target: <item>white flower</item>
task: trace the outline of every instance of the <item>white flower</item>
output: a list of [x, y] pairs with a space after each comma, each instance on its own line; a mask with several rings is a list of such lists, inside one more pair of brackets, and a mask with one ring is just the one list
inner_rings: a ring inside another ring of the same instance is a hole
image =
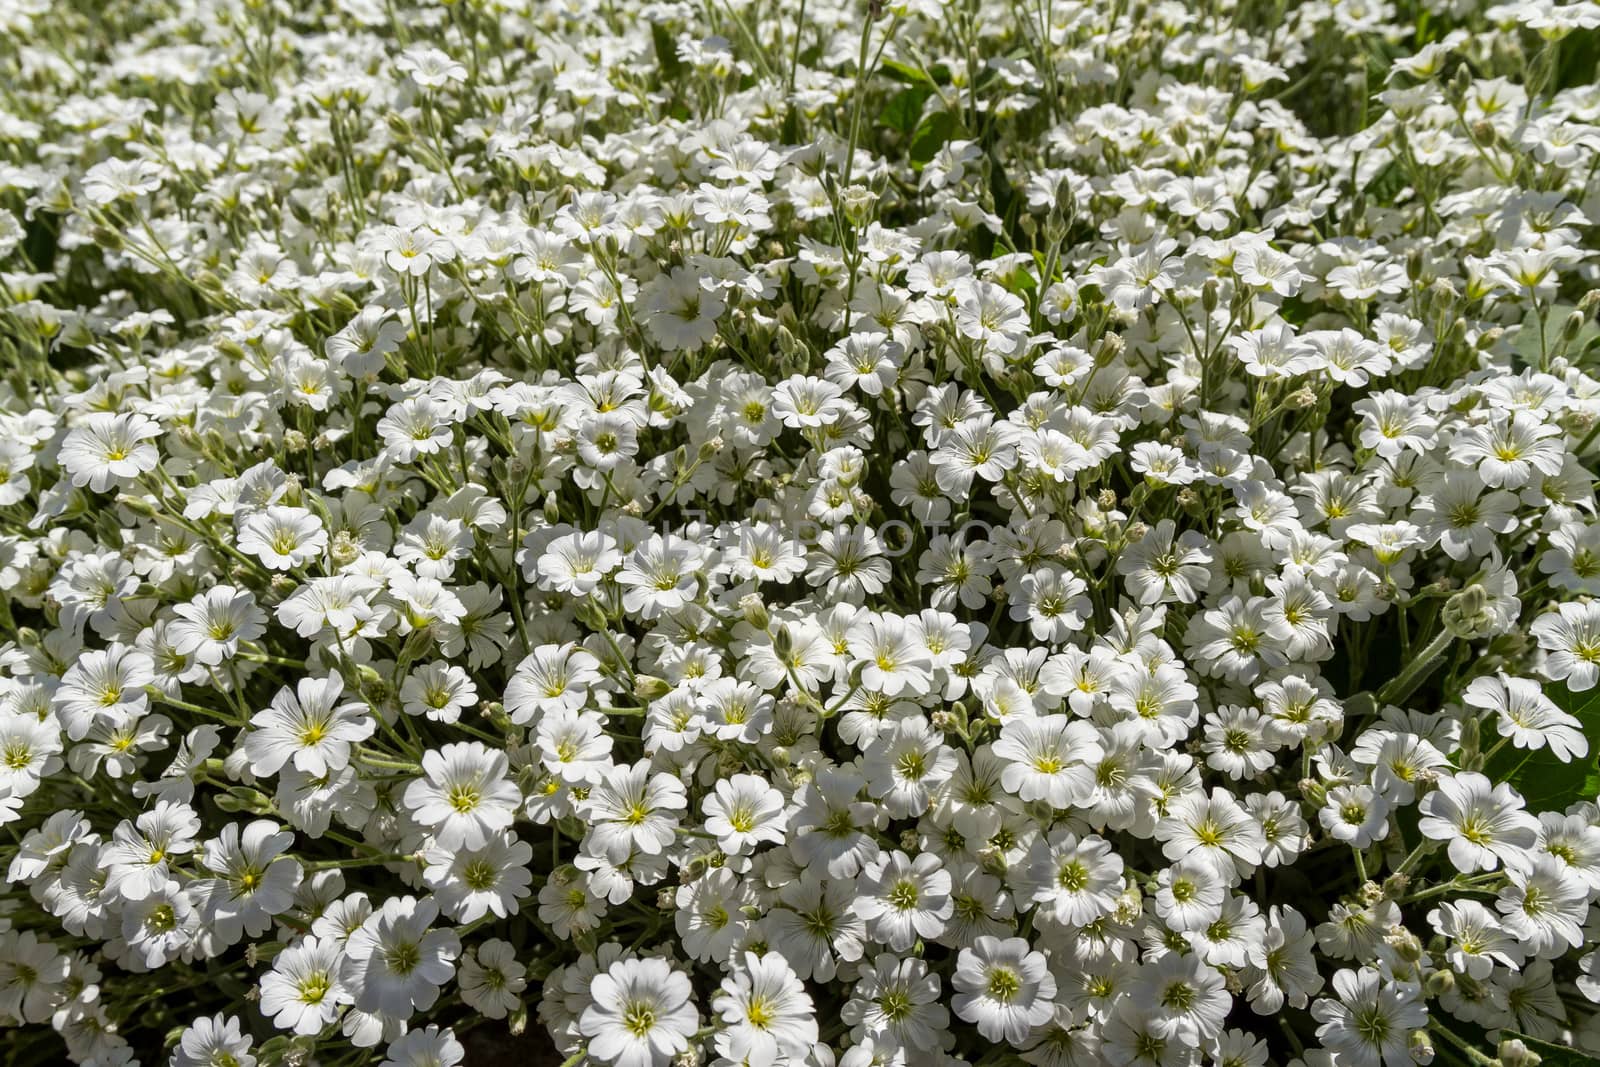
[[1168, 953], [1141, 968], [1131, 1001], [1141, 1018], [1154, 1033], [1190, 1048], [1199, 1048], [1221, 1033], [1231, 1000], [1226, 991], [1222, 974], [1196, 957], [1173, 953]]
[[83, 192], [89, 203], [104, 206], [123, 200], [134, 199], [161, 188], [163, 173], [158, 163], [148, 159], [105, 159], [89, 168], [83, 179]]
[[340, 976], [343, 959], [340, 946], [329, 939], [307, 935], [274, 956], [271, 970], [262, 977], [260, 985], [260, 1009], [277, 1028], [308, 1036], [316, 1034], [338, 1017], [342, 1005], [352, 1004], [353, 998]]
[[782, 795], [760, 775], [738, 774], [717, 782], [714, 791], [706, 795], [702, 803], [706, 818], [705, 830], [716, 838], [720, 849], [731, 857], [752, 850], [762, 842], [783, 843], [788, 820]]
[[665, 773], [652, 773], [649, 761], [616, 767], [594, 788], [585, 804], [589, 827], [586, 846], [615, 863], [625, 862], [633, 848], [650, 855], [659, 854], [675, 839], [679, 813], [687, 807], [684, 789], [679, 779]]
[[1600, 676], [1600, 601], [1560, 603], [1557, 611], [1542, 614], [1530, 625], [1530, 633], [1547, 652], [1544, 671], [1557, 681], [1564, 681], [1573, 692], [1586, 691], [1594, 687]]
[[1070, 719], [1063, 714], [1038, 718], [1018, 717], [1007, 720], [994, 747], [995, 754], [1007, 763], [1001, 775], [1004, 788], [1024, 801], [1043, 800], [1058, 809], [1067, 809], [1087, 799], [1094, 785], [1093, 767], [1104, 755], [1096, 731], [1087, 723]]
[[1464, 689], [1462, 698], [1468, 705], [1497, 713], [1497, 730], [1517, 748], [1539, 749], [1548, 745], [1551, 752], [1564, 763], [1585, 756], [1589, 748], [1579, 720], [1562, 710], [1543, 693], [1538, 683], [1529, 679], [1509, 677], [1502, 673], [1497, 677], [1478, 677]]
[[1057, 828], [1046, 838], [1036, 838], [1028, 852], [1026, 864], [1014, 877], [1019, 898], [1041, 905], [1041, 912], [1066, 925], [1084, 926], [1110, 912], [1123, 885], [1124, 862], [1105, 839], [1092, 834], [1080, 839], [1067, 829]]
[[150, 441], [163, 433], [161, 425], [143, 414], [98, 412], [88, 416], [68, 433], [60, 448], [59, 461], [75, 485], [102, 492], [154, 470], [159, 462], [158, 448]]
[[1245, 871], [1260, 861], [1264, 840], [1260, 827], [1227, 791], [1217, 788], [1208, 796], [1202, 791], [1187, 793], [1170, 806], [1166, 815], [1157, 826], [1156, 835], [1163, 843], [1163, 852], [1169, 860], [1180, 861], [1191, 856], [1208, 862], [1228, 884], [1234, 884], [1242, 867]]
[[1585, 944], [1581, 924], [1589, 913], [1589, 888], [1563, 862], [1550, 854], [1539, 855], [1523, 866], [1508, 865], [1507, 871], [1511, 884], [1502, 889], [1495, 903], [1507, 930], [1535, 957], [1552, 957]]
[[930, 972], [926, 963], [918, 958], [900, 959], [886, 953], [875, 956], [854, 987], [851, 996], [841, 1011], [841, 1018], [852, 1027], [851, 1035], [857, 1042], [870, 1036], [890, 1048], [902, 1048], [909, 1052], [929, 1052], [935, 1048], [938, 1034], [948, 1025], [949, 1013], [938, 1001], [941, 985], [938, 975]]
[[478, 850], [497, 832], [510, 827], [522, 798], [515, 784], [507, 779], [507, 758], [503, 752], [491, 749], [478, 741], [449, 744], [423, 754], [422, 767], [425, 777], [410, 782], [404, 791], [403, 802], [417, 822], [429, 829], [440, 848]]
[[252, 593], [227, 585], [213, 587], [189, 603], [178, 606], [175, 610], [179, 618], [168, 630], [174, 652], [179, 655], [192, 656], [198, 664], [215, 667], [236, 654], [242, 641], [254, 641], [265, 632], [266, 613], [257, 606]]
[[1374, 842], [1387, 836], [1389, 828], [1388, 822], [1389, 802], [1375, 792], [1371, 786], [1360, 784], [1337, 785], [1327, 791], [1326, 802], [1318, 813], [1319, 821], [1332, 839], [1346, 843], [1357, 849], [1364, 849]]
[[220, 940], [231, 944], [245, 934], [258, 938], [269, 928], [272, 918], [289, 910], [294, 902], [294, 892], [303, 877], [301, 864], [284, 853], [294, 844], [294, 836], [269, 819], [258, 819], [241, 828], [236, 822], [226, 826], [218, 837], [205, 842], [202, 864], [214, 877], [203, 881], [202, 910], [206, 921]]
[[401, 54], [395, 62], [396, 69], [410, 75], [413, 81], [425, 89], [440, 88], [452, 82], [466, 82], [468, 73], [466, 66], [452, 58], [448, 53], [436, 48], [414, 45]]
[[712, 1004], [723, 1025], [716, 1035], [717, 1052], [731, 1061], [745, 1063], [753, 1067], [772, 1067], [787, 1060], [803, 1058], [813, 1050], [820, 1034], [813, 1002], [793, 970], [778, 952], [760, 956], [746, 952], [729, 977], [725, 978]]
[[1053, 1016], [1056, 982], [1042, 953], [1030, 950], [1029, 943], [1022, 938], [999, 938], [983, 935], [972, 947], [961, 950], [952, 982], [958, 992], [952, 1003], [958, 1017], [974, 1023], [983, 1037], [1021, 1047], [1034, 1027], [1043, 1025]]
[[250, 1051], [254, 1040], [243, 1030], [238, 1016], [219, 1013], [212, 1016], [198, 1018], [184, 1030], [172, 1055], [171, 1067], [214, 1067], [218, 1064], [234, 1064], [238, 1067], [254, 1067], [257, 1061]]
[[319, 556], [327, 544], [327, 534], [318, 517], [305, 508], [274, 505], [251, 515], [241, 523], [237, 544], [238, 551], [258, 557], [264, 565], [273, 570], [287, 570], [304, 566]]
[[898, 952], [907, 951], [918, 939], [933, 940], [943, 932], [954, 908], [950, 895], [951, 880], [936, 854], [922, 853], [913, 858], [898, 851], [880, 856], [865, 866], [858, 881], [854, 910], [866, 922], [872, 938]]
[[1476, 900], [1463, 899], [1458, 901], [1448, 901], [1428, 913], [1428, 923], [1439, 933], [1450, 939], [1451, 945], [1445, 956], [1454, 969], [1480, 981], [1489, 978], [1497, 964], [1512, 968], [1520, 967], [1524, 961], [1524, 949], [1504, 927], [1496, 915]]
[[1419, 831], [1432, 840], [1448, 842], [1448, 854], [1453, 866], [1465, 873], [1494, 869], [1503, 861], [1509, 869], [1524, 866], [1526, 852], [1535, 844], [1539, 821], [1524, 811], [1521, 798], [1505, 783], [1494, 785], [1483, 774], [1466, 772], [1440, 779], [1436, 790], [1424, 797], [1419, 807], [1423, 817], [1419, 823]]
[[503, 1019], [521, 1003], [520, 993], [526, 988], [525, 966], [517, 960], [515, 947], [503, 940], [491, 938], [463, 955], [458, 971], [458, 985], [464, 1002], [486, 1018]]
[[432, 889], [442, 911], [463, 923], [472, 923], [491, 913], [501, 919], [520, 911], [519, 900], [530, 895], [532, 847], [509, 833], [489, 835], [481, 846], [452, 848], [436, 845], [427, 851], [423, 879]]
[[688, 1038], [698, 1028], [699, 1016], [688, 976], [672, 968], [665, 959], [651, 958], [618, 961], [593, 978], [588, 991], [592, 1002], [583, 1010], [579, 1026], [588, 1040], [588, 1052], [604, 1062], [623, 1067], [663, 1067], [688, 1046]]
[[1374, 968], [1344, 969], [1335, 974], [1333, 981], [1337, 999], [1319, 999], [1312, 1006], [1312, 1013], [1318, 1021], [1317, 1038], [1338, 1056], [1341, 1064], [1347, 1061], [1355, 1067], [1401, 1067], [1412, 1062], [1409, 1052], [1410, 1033], [1427, 1025], [1428, 1013], [1416, 997], [1414, 988], [1398, 983], [1386, 982]]
[[717, 336], [717, 320], [726, 308], [726, 303], [716, 289], [708, 289], [690, 268], [678, 268], [669, 273], [664, 273], [645, 286], [640, 293], [640, 316], [654, 341], [667, 351], [695, 351], [710, 343]]
[[464, 1062], [465, 1050], [450, 1028], [442, 1030], [435, 1024], [423, 1028], [410, 1031], [390, 1043], [382, 1067], [453, 1067]]
[[460, 953], [460, 940], [454, 931], [429, 929], [438, 914], [438, 906], [430, 899], [417, 900], [410, 896], [390, 897], [362, 923], [346, 943], [342, 976], [344, 984], [354, 992], [356, 1008], [366, 1012], [379, 1012], [403, 1019], [410, 1017], [414, 1010], [426, 1010], [434, 1004], [442, 986], [454, 976], [454, 961]]
[[352, 745], [373, 736], [377, 723], [363, 705], [353, 702], [337, 703], [343, 691], [343, 681], [336, 674], [323, 678], [301, 678], [295, 689], [280, 688], [269, 708], [254, 715], [250, 722], [255, 729], [244, 736], [244, 747], [254, 774], [264, 776], [275, 774], [287, 763], [309, 774], [322, 775], [347, 765]]
[[195, 851], [200, 822], [195, 810], [187, 805], [161, 801], [131, 823], [125, 819], [116, 829], [111, 840], [99, 857], [104, 870], [104, 893], [136, 903], [165, 888], [170, 879], [173, 861]]

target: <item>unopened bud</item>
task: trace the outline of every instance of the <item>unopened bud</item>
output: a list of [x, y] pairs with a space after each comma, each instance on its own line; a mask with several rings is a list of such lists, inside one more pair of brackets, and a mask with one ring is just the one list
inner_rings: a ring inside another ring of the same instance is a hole
[[1437, 997], [1449, 994], [1456, 988], [1456, 982], [1454, 973], [1446, 968], [1434, 972], [1430, 975], [1425, 983], [1425, 988], [1429, 997]]
[[118, 494], [117, 503], [128, 510], [144, 517], [152, 517], [156, 512], [155, 507], [145, 498], [128, 494]]
[[1506, 1038], [1500, 1042], [1497, 1051], [1497, 1056], [1503, 1067], [1537, 1067], [1542, 1058], [1531, 1050], [1520, 1038]]
[[1433, 1061], [1435, 1053], [1429, 1033], [1425, 1028], [1413, 1031], [1410, 1035], [1408, 1041], [1408, 1052], [1412, 1062], [1421, 1067], [1425, 1067]]
[[1470, 639], [1482, 632], [1491, 622], [1487, 609], [1488, 598], [1487, 593], [1481, 585], [1471, 585], [1452, 595], [1446, 603], [1441, 613], [1441, 617], [1446, 629], [1459, 638]]
[[[1402, 928], [1397, 929], [1385, 939], [1400, 957], [1410, 963], [1416, 963], [1422, 956], [1422, 946], [1417, 937], [1409, 931]], [[1363, 887], [1364, 894], [1367, 886], [1371, 886], [1375, 892], [1374, 903], [1383, 898], [1382, 889], [1369, 880]]]
[[599, 605], [591, 599], [585, 599], [576, 603], [573, 608], [574, 615], [577, 620], [592, 630], [604, 630], [607, 625], [606, 615]]
[[123, 236], [110, 227], [102, 226], [94, 226], [91, 230], [91, 238], [97, 246], [108, 251], [120, 251], [124, 246]]
[[665, 680], [659, 677], [647, 674], [636, 674], [634, 682], [633, 693], [637, 698], [648, 701], [659, 699], [672, 691], [672, 685]]
[[1116, 360], [1124, 350], [1125, 344], [1120, 336], [1113, 334], [1106, 334], [1100, 341], [1095, 354], [1095, 361], [1097, 366], [1103, 367], [1107, 366]]
[[879, 198], [870, 187], [854, 184], [842, 191], [841, 199], [846, 215], [856, 222], [865, 220]]
[[1587, 320], [1586, 316], [1582, 312], [1575, 310], [1567, 316], [1563, 326], [1562, 337], [1564, 342], [1569, 344], [1575, 340], [1581, 331]]
[[767, 630], [770, 624], [770, 615], [760, 596], [754, 593], [746, 595], [740, 599], [739, 606], [741, 614], [745, 621], [755, 628], [762, 631]]

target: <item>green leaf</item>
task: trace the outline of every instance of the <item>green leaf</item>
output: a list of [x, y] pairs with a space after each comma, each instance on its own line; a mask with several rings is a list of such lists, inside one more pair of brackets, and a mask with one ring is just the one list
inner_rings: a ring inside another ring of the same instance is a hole
[[[1513, 349], [1524, 365], [1536, 367], [1540, 365], [1540, 319], [1534, 311], [1528, 311], [1513, 342]], [[1567, 321], [1577, 308], [1570, 304], [1556, 304], [1547, 309], [1544, 328], [1544, 345], [1551, 354], [1559, 348], [1561, 335]], [[1587, 317], [1577, 336], [1565, 349], [1566, 358], [1573, 364], [1581, 364], [1586, 350], [1600, 339], [1600, 325]]]
[[922, 84], [932, 87], [935, 83], [930, 73], [919, 68], [893, 59], [885, 58], [880, 62], [880, 69], [883, 74], [893, 80], [900, 81], [910, 84]]
[[1578, 719], [1589, 748], [1587, 757], [1563, 763], [1546, 747], [1531, 751], [1508, 746], [1497, 753], [1485, 772], [1491, 779], [1508, 781], [1524, 798], [1530, 811], [1561, 811], [1578, 799], [1593, 799], [1600, 791], [1600, 763], [1600, 687], [1581, 693], [1572, 693], [1564, 683], [1546, 685], [1543, 690], [1557, 705]]
[[1576, 1049], [1566, 1046], [1555, 1044], [1505, 1029], [1502, 1033], [1502, 1039], [1515, 1038], [1523, 1042], [1526, 1047], [1540, 1057], [1540, 1067], [1600, 1067], [1600, 1060]]
[[936, 155], [957, 128], [957, 119], [948, 111], [939, 111], [928, 115], [918, 124], [912, 137], [909, 152], [909, 157], [914, 168], [919, 170]]
[[654, 22], [651, 27], [651, 31], [655, 54], [661, 72], [666, 80], [676, 79], [683, 70], [683, 62], [678, 56], [675, 42], [664, 25]]
[[878, 123], [907, 134], [915, 130], [922, 117], [922, 111], [926, 101], [932, 94], [932, 89], [922, 86], [910, 86], [897, 93], [890, 101], [878, 118]]

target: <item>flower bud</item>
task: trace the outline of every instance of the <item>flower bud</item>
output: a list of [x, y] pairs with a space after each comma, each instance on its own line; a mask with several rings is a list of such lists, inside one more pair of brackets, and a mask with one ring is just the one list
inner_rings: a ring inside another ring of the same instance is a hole
[[636, 674], [633, 689], [634, 696], [642, 700], [651, 701], [661, 698], [672, 691], [672, 685], [664, 679], [653, 675], [645, 674]]
[[1563, 325], [1562, 338], [1565, 343], [1570, 344], [1576, 339], [1583, 328], [1587, 320], [1586, 316], [1580, 311], [1574, 310], [1567, 317]]
[[122, 235], [109, 227], [96, 225], [91, 230], [91, 238], [95, 245], [107, 251], [120, 251], [124, 246]]
[[1300, 780], [1298, 784], [1298, 790], [1304, 799], [1318, 808], [1322, 807], [1326, 800], [1326, 789], [1317, 779], [1308, 777]]
[[1428, 1032], [1425, 1028], [1413, 1031], [1410, 1035], [1408, 1041], [1408, 1052], [1413, 1063], [1424, 1066], [1431, 1063], [1435, 1056], [1435, 1052]]
[[752, 593], [740, 598], [739, 605], [741, 614], [745, 621], [758, 630], [766, 631], [770, 624], [770, 614], [758, 594]]
[[1542, 1058], [1527, 1047], [1520, 1038], [1506, 1038], [1500, 1042], [1497, 1051], [1497, 1056], [1503, 1067], [1537, 1067]]
[[578, 621], [592, 630], [604, 630], [607, 626], [607, 621], [605, 613], [593, 599], [586, 599], [577, 602], [573, 608], [573, 612]]
[[1437, 997], [1445, 995], [1453, 991], [1456, 986], [1454, 973], [1446, 968], [1431, 973], [1425, 983], [1425, 988], [1429, 997]]
[[1102, 367], [1108, 366], [1118, 358], [1124, 350], [1125, 344], [1122, 338], [1115, 334], [1106, 334], [1100, 341], [1095, 353], [1095, 362], [1097, 366]]
[[1449, 597], [1441, 613], [1441, 618], [1447, 630], [1458, 638], [1470, 639], [1480, 633], [1493, 622], [1487, 610], [1488, 596], [1482, 585], [1471, 585]]
[[149, 518], [156, 514], [156, 508], [146, 499], [142, 497], [124, 493], [118, 495], [116, 502], [121, 506], [138, 515]]
[[871, 188], [857, 184], [853, 184], [841, 192], [841, 203], [847, 216], [858, 224], [865, 221], [879, 198]]
[[[1409, 931], [1402, 928], [1398, 928], [1385, 939], [1402, 959], [1410, 963], [1416, 963], [1422, 956], [1422, 945], [1416, 936]], [[1367, 886], [1373, 887], [1376, 892], [1375, 901], [1382, 899], [1382, 890], [1374, 883], [1369, 881], [1363, 886], [1364, 896]]]

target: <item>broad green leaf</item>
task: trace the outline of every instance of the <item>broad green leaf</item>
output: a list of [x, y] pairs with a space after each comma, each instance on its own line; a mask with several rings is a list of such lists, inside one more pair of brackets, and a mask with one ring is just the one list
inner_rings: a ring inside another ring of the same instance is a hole
[[929, 86], [934, 86], [935, 82], [930, 74], [920, 68], [893, 59], [885, 58], [880, 62], [880, 71], [889, 78], [909, 84], [921, 84]]
[[914, 168], [919, 169], [934, 157], [949, 139], [958, 126], [954, 116], [946, 111], [939, 111], [928, 115], [916, 127], [909, 149], [909, 156]]
[[661, 74], [667, 80], [676, 79], [682, 71], [683, 63], [677, 53], [676, 44], [665, 26], [655, 22], [651, 27], [651, 31], [655, 54]]
[[933, 92], [931, 88], [919, 85], [905, 88], [892, 97], [882, 113], [878, 117], [878, 123], [904, 133], [912, 133], [920, 122], [924, 105]]
[[[1528, 311], [1513, 342], [1513, 348], [1523, 365], [1535, 367], [1540, 366], [1540, 318], [1532, 311]], [[1544, 347], [1553, 354], [1559, 347], [1561, 333], [1568, 319], [1576, 307], [1570, 304], [1557, 304], [1546, 310], [1544, 330]], [[1566, 358], [1573, 364], [1582, 364], [1586, 351], [1600, 339], [1600, 326], [1592, 318], [1585, 321], [1577, 336], [1565, 349]]]

